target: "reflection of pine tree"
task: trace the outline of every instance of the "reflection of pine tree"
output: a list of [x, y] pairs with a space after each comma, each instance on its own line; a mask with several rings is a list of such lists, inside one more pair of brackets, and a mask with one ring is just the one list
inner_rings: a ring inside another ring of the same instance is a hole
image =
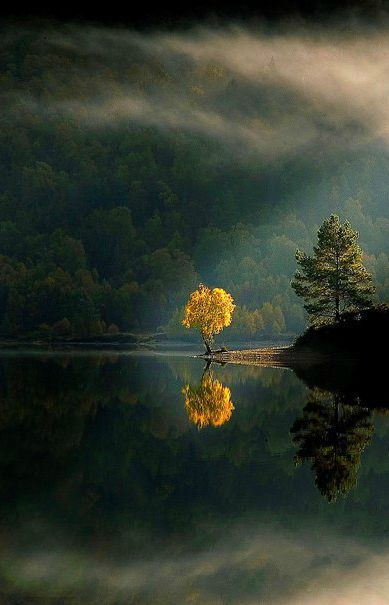
[[361, 454], [370, 441], [374, 428], [370, 420], [370, 412], [365, 408], [345, 403], [339, 396], [315, 388], [310, 394], [302, 416], [296, 420], [291, 430], [292, 439], [298, 450], [295, 459], [298, 464], [309, 459], [316, 476], [315, 483], [322, 495], [330, 501], [336, 500], [339, 494], [346, 494], [356, 483]]

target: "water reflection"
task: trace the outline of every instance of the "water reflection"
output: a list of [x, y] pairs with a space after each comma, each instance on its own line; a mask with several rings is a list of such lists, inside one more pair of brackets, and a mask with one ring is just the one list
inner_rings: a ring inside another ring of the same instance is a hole
[[189, 420], [201, 429], [208, 426], [219, 427], [230, 420], [232, 413], [235, 408], [231, 398], [231, 391], [218, 380], [208, 366], [203, 373], [200, 383], [196, 385], [186, 384], [182, 390], [185, 400], [185, 406]]
[[[201, 360], [171, 356], [84, 355], [0, 356], [0, 602], [25, 604], [130, 603], [224, 605], [334, 603], [333, 593], [325, 594], [326, 586], [337, 587], [349, 603], [371, 603], [375, 594], [370, 585], [358, 586], [366, 600], [353, 601], [350, 589], [366, 573], [373, 577], [371, 562], [377, 552], [384, 568], [389, 540], [389, 417], [379, 416], [355, 394], [305, 385], [293, 372], [276, 368], [229, 366], [212, 368], [198, 381], [202, 369]], [[314, 476], [306, 463], [296, 470], [293, 460], [297, 450], [298, 458], [312, 463]], [[344, 573], [349, 574], [350, 587], [344, 581]], [[209, 426], [210, 430], [197, 430], [197, 426]], [[374, 580], [382, 585], [380, 573]]]
[[315, 477], [315, 484], [321, 494], [330, 502], [337, 500], [340, 495], [344, 495], [357, 486], [362, 454], [371, 442], [375, 429], [373, 421], [377, 422], [377, 416], [386, 416], [389, 406], [389, 400], [387, 392], [385, 359], [370, 358], [363, 363], [355, 361], [341, 360], [297, 367], [294, 372], [309, 388], [303, 413], [295, 421], [291, 429], [292, 441], [298, 449], [294, 459], [298, 463], [309, 461]]
[[340, 494], [345, 494], [356, 485], [362, 452], [370, 442], [374, 429], [371, 411], [352, 402], [348, 402], [338, 395], [317, 388], [310, 391], [302, 416], [296, 419], [291, 429], [292, 439], [294, 443], [298, 448], [295, 459], [298, 464], [310, 460], [315, 476], [315, 483], [321, 494], [331, 501], [335, 501]]

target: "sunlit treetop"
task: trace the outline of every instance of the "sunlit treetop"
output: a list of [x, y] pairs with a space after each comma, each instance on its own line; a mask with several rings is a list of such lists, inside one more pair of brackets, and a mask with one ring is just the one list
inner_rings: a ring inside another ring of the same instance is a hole
[[210, 344], [214, 335], [220, 333], [223, 328], [231, 324], [232, 315], [235, 308], [234, 302], [232, 296], [223, 289], [219, 288], [211, 289], [201, 283], [198, 288], [190, 296], [185, 308], [185, 315], [182, 324], [187, 328], [194, 328], [199, 329], [203, 338], [207, 351], [210, 352]]

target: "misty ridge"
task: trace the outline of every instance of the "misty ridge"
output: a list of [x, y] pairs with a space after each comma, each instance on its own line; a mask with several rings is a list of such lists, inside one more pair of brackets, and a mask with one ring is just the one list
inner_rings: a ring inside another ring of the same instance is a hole
[[[143, 34], [133, 32], [66, 26], [65, 31], [41, 32], [31, 50], [37, 53], [29, 58], [31, 71], [41, 52], [46, 55], [39, 66], [53, 67], [50, 85], [44, 97], [32, 88], [27, 96], [20, 95], [20, 103], [36, 102], [36, 110], [67, 113], [94, 126], [110, 125], [124, 119], [166, 130], [177, 128], [201, 133], [222, 143], [230, 143], [233, 149], [237, 143], [246, 145], [242, 153], [264, 155], [271, 161], [278, 156], [323, 144], [343, 147], [363, 145], [372, 142], [387, 142], [389, 109], [387, 75], [389, 71], [389, 47], [387, 30], [339, 34], [317, 28], [310, 32], [309, 28], [281, 33], [262, 32], [236, 26], [213, 30], [199, 27], [185, 33]], [[35, 34], [12, 31], [9, 35], [12, 44]]]
[[[288, 287], [295, 267], [294, 254], [297, 247], [310, 250], [317, 225], [333, 210], [359, 229], [367, 263], [377, 283], [377, 301], [389, 300], [387, 174], [389, 45], [385, 18], [380, 25], [325, 28], [306, 23], [275, 28], [263, 25], [194, 26], [188, 30], [138, 32], [121, 29], [75, 25], [3, 26], [3, 49], [1, 57], [2, 132], [1, 137], [0, 252], [2, 259], [1, 331], [5, 335], [37, 332], [88, 335], [110, 331], [165, 330], [172, 336], [183, 336], [179, 323], [187, 291], [202, 281], [229, 289], [238, 305], [235, 324], [229, 331], [230, 337], [256, 337], [298, 333], [307, 322], [301, 304]], [[29, 292], [20, 282], [23, 271], [28, 276]], [[35, 302], [27, 310], [27, 297]]]

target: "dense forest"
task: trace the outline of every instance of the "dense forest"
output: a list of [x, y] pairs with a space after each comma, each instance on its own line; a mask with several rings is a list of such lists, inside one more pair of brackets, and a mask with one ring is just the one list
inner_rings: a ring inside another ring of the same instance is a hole
[[[312, 118], [316, 126], [315, 138], [294, 147], [294, 136], [300, 128], [296, 115], [291, 117], [296, 133], [273, 125], [292, 100], [302, 102], [291, 89], [279, 86], [278, 70], [297, 70], [295, 60], [288, 67], [269, 55], [264, 63], [258, 87], [231, 71], [222, 60], [196, 59], [178, 51], [169, 56], [160, 52], [156, 40], [148, 44], [142, 36], [91, 28], [82, 39], [76, 28], [45, 23], [28, 29], [8, 27], [1, 32], [3, 41], [0, 57], [1, 124], [0, 131], [0, 331], [3, 336], [21, 335], [90, 336], [106, 333], [166, 331], [173, 337], [184, 333], [179, 321], [188, 292], [200, 282], [228, 289], [237, 304], [233, 325], [225, 331], [226, 338], [274, 336], [302, 331], [306, 321], [302, 305], [290, 287], [297, 247], [310, 250], [319, 222], [333, 210], [359, 230], [367, 268], [373, 273], [379, 302], [389, 300], [389, 270], [388, 153], [383, 145], [360, 135], [360, 126], [352, 119], [337, 137], [337, 144], [327, 144], [332, 127], [318, 111]], [[256, 124], [261, 135], [249, 144], [242, 144]], [[239, 123], [244, 113], [245, 121], [240, 130], [225, 130], [225, 125]], [[359, 135], [365, 143], [354, 143]]]

